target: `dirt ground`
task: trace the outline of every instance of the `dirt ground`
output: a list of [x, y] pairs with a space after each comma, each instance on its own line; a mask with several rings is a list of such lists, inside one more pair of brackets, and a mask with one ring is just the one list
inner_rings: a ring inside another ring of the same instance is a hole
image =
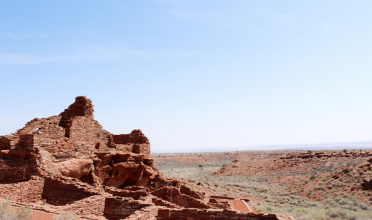
[[204, 187], [216, 192], [218, 195], [250, 200], [249, 205], [262, 212], [288, 213], [298, 219], [372, 219], [372, 191], [363, 189], [363, 180], [368, 180], [372, 178], [371, 166], [359, 167], [372, 157], [364, 155], [365, 151], [319, 151], [311, 152], [313, 154], [340, 154], [336, 156], [330, 156], [303, 158], [292, 158], [288, 155], [293, 155], [310, 152], [304, 151], [249, 151], [210, 153], [166, 154], [153, 154], [155, 165], [166, 177], [174, 177], [197, 182]]

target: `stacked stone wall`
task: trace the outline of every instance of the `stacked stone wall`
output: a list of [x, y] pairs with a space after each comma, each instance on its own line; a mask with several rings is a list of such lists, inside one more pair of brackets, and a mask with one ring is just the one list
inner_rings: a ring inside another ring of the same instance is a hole
[[164, 187], [160, 189], [152, 192], [151, 193], [151, 194], [162, 199], [180, 206], [188, 208], [213, 208], [201, 200], [197, 199], [194, 198], [188, 195], [182, 194], [181, 193], [179, 189], [175, 187]]
[[142, 201], [136, 200], [132, 198], [120, 197], [109, 197], [105, 199], [105, 206], [104, 215], [107, 219], [112, 220], [124, 219], [133, 214], [138, 210], [155, 205], [152, 203], [146, 203]]
[[[140, 144], [144, 144], [149, 143], [147, 138], [146, 137], [142, 135], [142, 132], [141, 133], [141, 135], [137, 135], [137, 133], [132, 131], [132, 133], [130, 134], [125, 134], [113, 135], [113, 139], [115, 144], [126, 144], [131, 143]], [[134, 131], [136, 131], [135, 129]]]
[[149, 195], [149, 193], [145, 190], [139, 190], [135, 191], [119, 189], [112, 187], [109, 187], [105, 188], [105, 191], [113, 195], [113, 196], [126, 197], [130, 197], [135, 199], [139, 199], [141, 197], [145, 197]]
[[180, 188], [180, 193], [191, 196], [191, 197], [199, 199], [206, 201], [208, 200], [209, 202], [209, 197], [206, 197], [203, 193], [196, 191], [198, 190], [192, 189], [190, 188], [185, 185], [181, 185]]
[[179, 206], [164, 200], [153, 195], [152, 194], [152, 198], [151, 198], [153, 203], [157, 206], [164, 206], [170, 208], [182, 208]]
[[75, 201], [83, 199], [91, 196], [98, 195], [102, 193], [93, 187], [88, 184], [80, 182], [77, 182], [70, 178], [63, 178], [65, 179], [50, 177], [46, 177], [44, 183], [44, 188], [42, 198], [47, 200], [45, 202], [55, 205], [64, 205], [72, 203]]
[[44, 179], [40, 177], [36, 176], [32, 176], [30, 180], [24, 182], [20, 182], [8, 184], [3, 184], [1, 185], [0, 196], [1, 198], [19, 202], [26, 202], [28, 203], [40, 201], [42, 198], [41, 196], [43, 191], [44, 183]]
[[[34, 119], [26, 123], [25, 127], [19, 130], [18, 129], [19, 134], [33, 134], [39, 131], [40, 135], [42, 133], [44, 137], [49, 138], [59, 138], [61, 135], [61, 131], [63, 131], [63, 128], [58, 125], [61, 118], [60, 116], [51, 116], [53, 117], [39, 119], [39, 118]], [[54, 128], [59, 128], [59, 131], [55, 131], [57, 130]], [[57, 135], [57, 137], [53, 136]]]
[[117, 148], [125, 152], [132, 152], [138, 154], [142, 154], [146, 157], [144, 158], [149, 158], [150, 152], [150, 144], [148, 138], [143, 134], [141, 130], [134, 130], [129, 134], [112, 135], [114, 143], [115, 143], [116, 147]]
[[278, 220], [278, 218], [275, 214], [253, 213], [241, 212], [237, 212], [232, 210], [214, 209], [203, 210], [194, 208], [177, 209], [161, 208], [158, 211], [157, 220], [182, 220], [197, 219], [220, 220], [232, 219], [247, 220]]
[[73, 120], [68, 130], [69, 134], [67, 136], [71, 142], [74, 142], [76, 146], [75, 147], [92, 152], [94, 152], [95, 146], [95, 140], [100, 136], [100, 132], [97, 132], [97, 128], [95, 126], [95, 121], [88, 117], [76, 116]]
[[140, 210], [135, 211], [135, 213], [127, 217], [126, 220], [157, 220], [158, 210], [156, 207], [146, 207]]
[[12, 149], [11, 148], [11, 140], [8, 138], [4, 136], [0, 136], [0, 150]]
[[16, 145], [16, 149], [20, 149], [30, 151], [34, 151], [35, 142], [34, 139], [34, 135], [32, 134], [26, 134], [22, 135], [19, 135], [19, 141]]
[[28, 160], [18, 159], [15, 160], [11, 159], [0, 159], [0, 183], [10, 183], [17, 182], [26, 181], [30, 180], [31, 176], [35, 172], [36, 168], [36, 162], [32, 160]]

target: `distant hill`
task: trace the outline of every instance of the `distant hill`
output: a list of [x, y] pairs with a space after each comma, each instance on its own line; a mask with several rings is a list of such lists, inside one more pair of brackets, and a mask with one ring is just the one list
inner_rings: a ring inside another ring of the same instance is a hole
[[372, 149], [372, 141], [368, 142], [360, 142], [338, 143], [328, 143], [314, 144], [292, 145], [278, 145], [256, 146], [243, 146], [210, 148], [199, 148], [197, 149], [191, 146], [185, 150], [185, 148], [181, 149], [173, 149], [167, 150], [168, 149], [159, 150], [155, 149], [151, 152], [154, 154], [161, 153], [190, 153], [213, 152], [228, 152], [235, 151], [258, 150], [335, 150], [350, 149], [357, 150], [361, 149], [365, 150], [366, 149]]

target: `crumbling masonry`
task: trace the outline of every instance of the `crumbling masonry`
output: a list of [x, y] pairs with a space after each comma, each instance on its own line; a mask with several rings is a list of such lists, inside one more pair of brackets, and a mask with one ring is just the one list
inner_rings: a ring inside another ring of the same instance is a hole
[[108, 219], [159, 219], [163, 220], [180, 219], [293, 219], [289, 216], [256, 212], [241, 212], [234, 209], [226, 199], [212, 198], [209, 193], [190, 187], [183, 181], [165, 178], [153, 165], [153, 161], [150, 157], [150, 144], [148, 138], [139, 130], [134, 130], [129, 134], [114, 135], [104, 129], [94, 118], [92, 100], [80, 95], [72, 105], [59, 115], [41, 119], [37, 118], [27, 123], [25, 127], [12, 134], [0, 137], [0, 183], [9, 185], [29, 182], [32, 189], [22, 197], [25, 202], [34, 202], [41, 200], [52, 205], [61, 206], [74, 203], [83, 199], [96, 196], [103, 196], [105, 202], [100, 205], [105, 208], [102, 215]]

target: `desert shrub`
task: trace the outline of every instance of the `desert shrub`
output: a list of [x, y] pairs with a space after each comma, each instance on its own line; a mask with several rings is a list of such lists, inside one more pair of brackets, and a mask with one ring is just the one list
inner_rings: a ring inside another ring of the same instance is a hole
[[345, 149], [342, 151], [345, 153], [348, 151]]
[[338, 209], [334, 209], [330, 212], [329, 216], [336, 219], [345, 218], [347, 214], [346, 213], [344, 210]]
[[350, 220], [356, 220], [361, 219], [356, 215], [358, 214], [352, 213], [348, 213], [345, 217], [345, 219]]
[[310, 150], [308, 150], [308, 153], [312, 153], [312, 151]]
[[368, 205], [364, 203], [360, 203], [359, 206], [362, 210], [367, 210], [368, 209]]
[[18, 209], [14, 211], [8, 206], [10, 206], [10, 202], [11, 201], [7, 200], [3, 202], [0, 207], [0, 219], [3, 220], [29, 220], [33, 219], [31, 212], [31, 208], [26, 206], [18, 208]]
[[59, 214], [54, 217], [54, 220], [76, 220], [77, 216], [76, 214], [67, 212], [63, 212]]
[[316, 178], [316, 176], [315, 175], [311, 175], [310, 180], [312, 180]]
[[339, 203], [341, 205], [345, 205], [349, 204], [347, 200], [345, 199], [335, 199], [335, 201]]
[[358, 209], [357, 207], [350, 205], [348, 205], [343, 208], [356, 212]]
[[314, 188], [316, 189], [314, 190], [326, 191], [326, 188], [323, 186], [319, 186]]

